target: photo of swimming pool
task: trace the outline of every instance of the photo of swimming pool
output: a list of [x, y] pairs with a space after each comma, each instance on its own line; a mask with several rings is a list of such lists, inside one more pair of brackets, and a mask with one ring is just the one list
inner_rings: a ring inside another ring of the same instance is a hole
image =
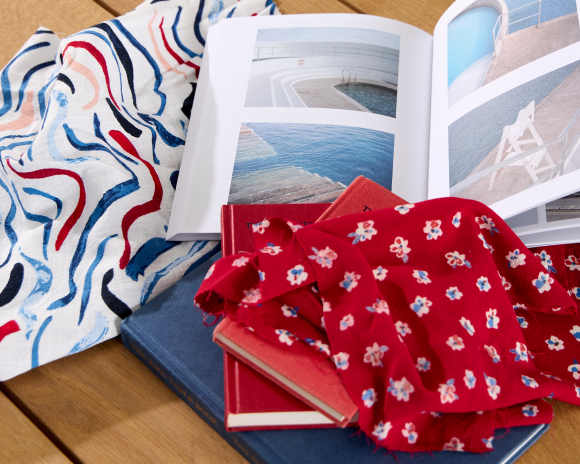
[[349, 84], [343, 84], [335, 85], [336, 89], [342, 92], [354, 100], [373, 113], [396, 118], [397, 91], [388, 87], [364, 83], [351, 83]]
[[[377, 114], [394, 114], [392, 99], [397, 97], [400, 50], [400, 36], [379, 30], [343, 27], [303, 27], [299, 28], [271, 28], [258, 30], [247, 89], [245, 107], [282, 107], [334, 109], [354, 111], [370, 111]], [[372, 109], [360, 100], [367, 102], [386, 97], [380, 88], [390, 88], [388, 110], [381, 110], [380, 105], [371, 105]], [[354, 95], [335, 89], [340, 84], [350, 85]], [[359, 87], [364, 83], [370, 87]], [[369, 86], [374, 84], [378, 90]]]
[[480, 59], [494, 51], [494, 43], [492, 34], [492, 30], [500, 14], [498, 10], [492, 7], [486, 6], [471, 9], [460, 15], [450, 22], [448, 29], [448, 85], [451, 85], [454, 80], [464, 71], [470, 66]]
[[453, 19], [448, 26], [448, 108], [452, 106], [463, 98], [491, 82], [523, 66], [579, 41], [580, 41], [580, 27], [575, 0], [489, 0], [483, 5], [469, 7]]
[[358, 176], [362, 175], [391, 190], [394, 152], [394, 134], [356, 127], [318, 124], [270, 123], [243, 123], [240, 133], [228, 203], [257, 203], [328, 202], [332, 201]]

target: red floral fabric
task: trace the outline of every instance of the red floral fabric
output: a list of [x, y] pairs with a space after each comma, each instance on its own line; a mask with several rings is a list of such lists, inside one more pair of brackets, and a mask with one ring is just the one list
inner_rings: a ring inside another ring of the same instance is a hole
[[575, 304], [580, 296], [580, 247], [551, 247], [531, 252], [495, 213], [479, 202], [449, 198], [341, 217], [302, 227], [277, 218], [254, 225], [256, 253], [225, 257], [211, 268], [194, 301], [199, 307], [211, 314], [226, 313], [262, 337], [291, 350], [327, 357], [334, 362], [350, 394], [359, 408], [359, 426], [376, 444], [391, 450], [411, 451], [444, 450], [481, 452], [491, 450], [495, 428], [550, 422], [553, 410], [542, 398], [549, 396], [580, 405], [580, 318]]

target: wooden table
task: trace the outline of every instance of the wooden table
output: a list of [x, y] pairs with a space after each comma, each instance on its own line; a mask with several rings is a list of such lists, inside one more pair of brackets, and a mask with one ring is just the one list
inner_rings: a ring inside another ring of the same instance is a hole
[[[115, 339], [88, 350], [35, 369], [0, 385], [0, 462], [13, 463], [183, 463], [247, 463], [244, 459]], [[0, 66], [4, 65], [41, 24], [64, 36], [127, 12], [139, 4], [138, 0], [1, 0], [0, 27], [3, 33], [3, 44], [0, 54]], [[288, 14], [346, 12], [386, 16], [412, 24], [431, 33], [439, 17], [452, 2], [444, 0], [280, 0], [278, 4], [282, 12]], [[551, 430], [518, 461], [524, 464], [577, 462], [580, 431], [580, 408], [553, 401], [555, 416]]]

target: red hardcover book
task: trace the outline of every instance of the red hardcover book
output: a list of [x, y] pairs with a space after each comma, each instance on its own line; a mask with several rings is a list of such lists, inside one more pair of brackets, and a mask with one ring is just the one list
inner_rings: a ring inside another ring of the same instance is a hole
[[[251, 367], [244, 358], [241, 363], [236, 356], [243, 358], [238, 352], [235, 356], [224, 350], [224, 358], [226, 402], [225, 406], [226, 418], [226, 427], [230, 430], [251, 430], [279, 428], [299, 428], [336, 426], [335, 422], [329, 422], [327, 417], [297, 398], [286, 385], [283, 389], [278, 382], [261, 374], [261, 370]], [[360, 176], [347, 188], [331, 206], [327, 204], [281, 205], [228, 205], [222, 207], [222, 252], [223, 256], [241, 252], [252, 252], [254, 248], [252, 225], [266, 218], [281, 217], [303, 225], [321, 220], [373, 209], [379, 209], [407, 203], [403, 199], [370, 180]], [[222, 324], [230, 324], [230, 321], [224, 321], [215, 329], [218, 333]], [[243, 338], [245, 330], [240, 326], [236, 330], [241, 331]], [[284, 354], [289, 355], [283, 349], [278, 350]], [[356, 422], [356, 415], [351, 421]]]
[[372, 210], [393, 207], [407, 203], [406, 201], [380, 185], [362, 176], [358, 176], [348, 187], [318, 218], [315, 222], [346, 215]]
[[330, 203], [312, 203], [308, 204], [282, 204], [224, 205], [221, 210], [221, 237], [222, 255], [227, 256], [235, 253], [246, 252], [254, 252], [254, 242], [252, 225], [260, 222], [265, 219], [275, 217], [281, 217], [297, 224], [305, 225], [315, 222], [324, 211], [329, 207]]
[[[333, 363], [328, 359], [321, 357], [311, 357], [290, 352], [256, 336], [242, 325], [226, 317], [214, 330], [213, 339], [225, 350], [264, 376], [331, 420], [337, 425], [344, 427], [356, 420], [357, 408], [347, 391]], [[228, 412], [226, 408], [226, 424], [228, 417]], [[226, 391], [230, 391], [230, 387], [226, 387]]]
[[224, 368], [226, 428], [229, 431], [305, 428], [313, 428], [336, 427], [336, 424], [325, 416], [309, 406], [289, 392], [259, 373], [258, 371], [241, 361], [226, 351], [224, 351]]

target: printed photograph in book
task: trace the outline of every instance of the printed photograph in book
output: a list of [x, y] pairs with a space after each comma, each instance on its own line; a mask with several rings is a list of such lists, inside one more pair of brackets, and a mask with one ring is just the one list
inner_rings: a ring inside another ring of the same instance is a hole
[[580, 41], [580, 24], [578, 16], [576, 0], [477, 0], [451, 21], [448, 26], [448, 103], [449, 109], [461, 99], [487, 84], [522, 66], [574, 43]]
[[571, 194], [519, 214], [508, 219], [505, 221], [513, 228], [518, 228], [528, 226], [533, 226], [564, 221], [568, 221], [565, 223], [561, 223], [562, 226], [567, 225], [571, 225], [580, 226], [580, 192], [576, 192]]
[[559, 177], [574, 171], [580, 167], [580, 86], [580, 61], [576, 61], [516, 87], [492, 99], [464, 115], [449, 126], [449, 167], [450, 195], [477, 200], [490, 205], [541, 183], [557, 181]]
[[247, 107], [289, 107], [339, 109], [374, 113], [396, 118], [400, 39], [398, 35], [369, 29], [332, 27], [292, 28], [258, 29], [245, 105]]
[[386, 132], [349, 126], [313, 124], [278, 123], [242, 123], [239, 136], [233, 173], [227, 204], [292, 203], [329, 203], [335, 200], [356, 177], [362, 175], [390, 190], [392, 185], [394, 135]]

